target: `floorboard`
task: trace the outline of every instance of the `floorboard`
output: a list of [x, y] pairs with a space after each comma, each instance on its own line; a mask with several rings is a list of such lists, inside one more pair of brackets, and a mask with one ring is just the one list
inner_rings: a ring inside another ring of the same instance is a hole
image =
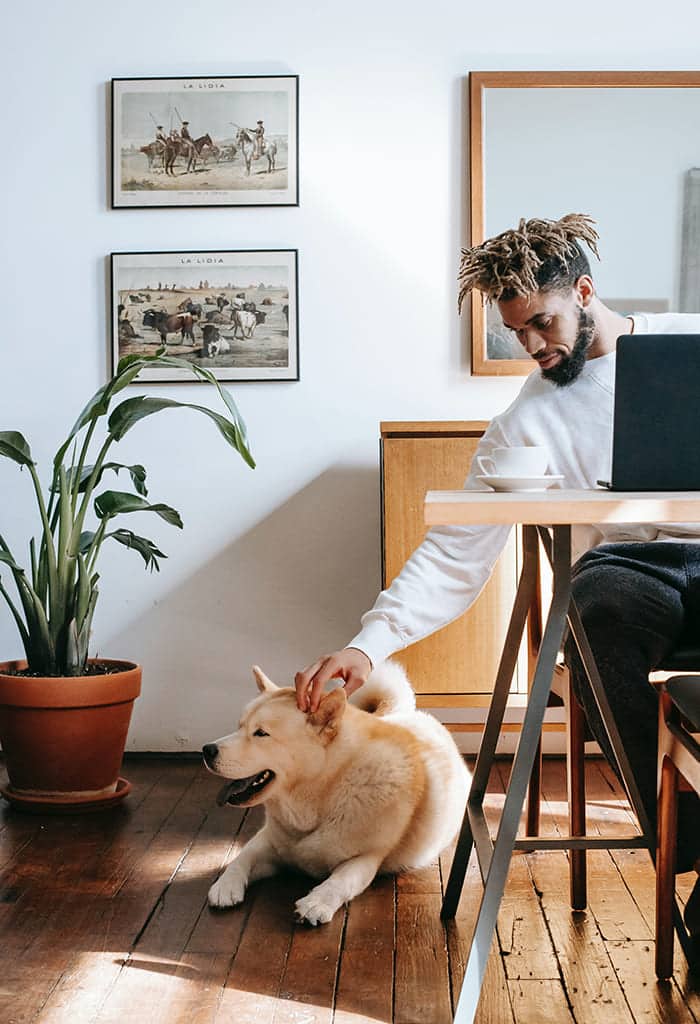
[[[479, 871], [472, 857], [456, 918], [443, 924], [438, 913], [454, 847], [424, 870], [378, 879], [326, 926], [314, 929], [294, 922], [294, 902], [312, 886], [308, 879], [292, 872], [254, 884], [241, 907], [217, 913], [206, 906], [207, 890], [222, 868], [261, 826], [263, 813], [216, 806], [217, 781], [192, 760], [131, 758], [125, 768], [134, 790], [122, 806], [92, 815], [25, 815], [0, 804], [0, 942], [4, 951], [0, 991], [0, 1021], [10, 1024], [115, 1024], [148, 1016], [149, 1024], [450, 1024], [481, 896]], [[512, 861], [478, 1010], [478, 1024], [658, 1024], [700, 1024], [700, 993], [678, 950], [673, 980], [660, 986], [654, 976], [654, 875], [648, 855], [641, 850], [589, 851], [589, 908], [573, 914], [568, 905], [568, 860], [565, 851], [516, 852]], [[634, 830], [634, 819], [607, 764], [593, 758], [588, 761], [588, 830], [604, 835]], [[568, 832], [564, 762], [548, 758], [543, 764], [541, 834]], [[509, 762], [499, 760], [492, 774], [484, 807], [495, 832], [508, 776]], [[695, 876], [685, 874], [677, 879], [679, 900], [686, 900]]]

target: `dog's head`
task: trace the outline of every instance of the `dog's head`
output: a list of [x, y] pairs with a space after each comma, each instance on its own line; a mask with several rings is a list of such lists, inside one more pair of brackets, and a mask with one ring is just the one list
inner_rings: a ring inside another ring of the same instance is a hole
[[261, 803], [292, 788], [306, 778], [317, 776], [322, 767], [326, 751], [335, 738], [347, 703], [345, 691], [342, 686], [323, 695], [316, 713], [305, 713], [297, 707], [295, 689], [286, 687], [278, 687], [255, 665], [253, 671], [260, 695], [245, 707], [237, 731], [203, 746], [204, 765], [212, 772], [230, 780], [219, 794], [218, 802], [248, 807]]

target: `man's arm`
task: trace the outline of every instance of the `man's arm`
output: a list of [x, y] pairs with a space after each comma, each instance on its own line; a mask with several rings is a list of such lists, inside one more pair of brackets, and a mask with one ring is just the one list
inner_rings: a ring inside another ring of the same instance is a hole
[[[325, 686], [333, 678], [343, 679], [349, 695], [363, 685], [374, 666], [398, 651], [437, 631], [467, 611], [478, 597], [490, 576], [511, 530], [510, 526], [486, 525], [482, 526], [446, 526], [432, 528], [388, 588], [380, 593], [373, 607], [362, 618], [360, 631], [344, 649], [322, 656], [297, 674], [295, 680], [298, 706], [303, 710], [316, 710]], [[494, 420], [479, 445], [464, 485], [465, 489], [482, 489], [475, 476], [479, 473], [477, 457], [488, 456], [493, 447], [508, 446], [498, 421]]]
[[322, 656], [295, 676], [298, 706], [303, 710], [315, 711], [326, 684], [333, 678], [343, 679], [349, 695], [365, 683], [373, 667], [396, 652], [435, 632], [463, 614], [474, 602], [487, 582], [511, 530], [511, 526], [478, 526], [474, 527], [438, 527], [430, 531], [389, 587], [380, 593], [372, 609], [362, 617], [362, 629], [344, 649]]

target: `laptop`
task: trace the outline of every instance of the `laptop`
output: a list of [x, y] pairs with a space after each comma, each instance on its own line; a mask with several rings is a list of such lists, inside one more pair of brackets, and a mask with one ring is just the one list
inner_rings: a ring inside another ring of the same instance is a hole
[[700, 335], [621, 335], [617, 343], [611, 480], [597, 482], [613, 490], [636, 491], [669, 491], [700, 490]]

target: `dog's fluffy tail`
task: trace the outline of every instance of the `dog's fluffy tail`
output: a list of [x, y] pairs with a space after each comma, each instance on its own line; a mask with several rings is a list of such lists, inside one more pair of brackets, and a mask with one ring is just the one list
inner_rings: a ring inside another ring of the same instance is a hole
[[388, 660], [378, 665], [373, 671], [365, 684], [351, 697], [351, 702], [361, 709], [380, 716], [401, 712], [409, 712], [415, 709], [415, 695], [404, 669], [398, 662]]

